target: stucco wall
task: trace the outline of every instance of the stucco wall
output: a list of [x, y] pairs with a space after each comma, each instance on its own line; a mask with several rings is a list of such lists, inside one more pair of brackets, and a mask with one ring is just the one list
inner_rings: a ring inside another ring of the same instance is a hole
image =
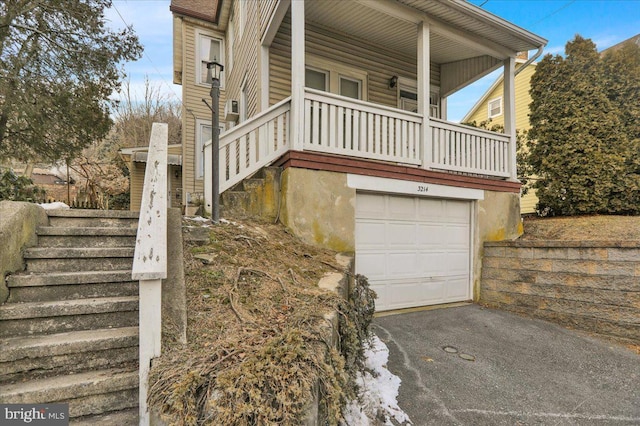
[[517, 193], [513, 193], [490, 191], [485, 190], [484, 199], [477, 202], [477, 210], [474, 251], [473, 256], [473, 290], [474, 300], [478, 302], [480, 295], [480, 291], [482, 268], [483, 246], [485, 242], [509, 240], [513, 240], [522, 234], [523, 227], [520, 215], [520, 195]]
[[10, 273], [24, 269], [24, 260], [22, 254], [24, 248], [33, 246], [37, 244], [36, 228], [47, 224], [48, 219], [46, 213], [42, 208], [35, 204], [23, 202], [4, 201], [0, 201], [0, 254], [0, 303], [4, 303], [10, 295], [4, 277]]
[[300, 169], [291, 167], [284, 171], [282, 177], [282, 201], [280, 219], [285, 226], [289, 227], [292, 231], [306, 242], [329, 248], [341, 252], [355, 252], [355, 212], [356, 190], [347, 186], [347, 174], [341, 173]]

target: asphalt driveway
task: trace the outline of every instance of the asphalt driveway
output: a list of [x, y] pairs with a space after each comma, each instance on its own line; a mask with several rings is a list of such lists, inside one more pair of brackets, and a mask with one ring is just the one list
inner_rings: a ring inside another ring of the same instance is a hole
[[415, 425], [640, 425], [640, 356], [625, 347], [543, 321], [525, 318], [509, 313], [469, 305], [375, 318], [373, 330], [390, 347], [389, 370], [402, 379], [398, 401]]

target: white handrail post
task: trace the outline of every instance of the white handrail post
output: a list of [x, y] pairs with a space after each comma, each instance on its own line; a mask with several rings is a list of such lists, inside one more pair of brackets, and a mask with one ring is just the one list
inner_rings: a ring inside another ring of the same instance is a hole
[[147, 404], [148, 380], [151, 360], [161, 355], [161, 280], [167, 277], [167, 157], [168, 125], [164, 123], [153, 123], [145, 175], [132, 272], [132, 280], [139, 280], [139, 425], [149, 426], [149, 412]]

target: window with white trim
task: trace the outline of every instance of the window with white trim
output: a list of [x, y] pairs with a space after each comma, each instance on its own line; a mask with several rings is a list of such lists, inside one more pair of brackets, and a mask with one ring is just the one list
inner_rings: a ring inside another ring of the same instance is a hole
[[355, 99], [362, 99], [362, 80], [353, 78], [347, 77], [340, 75], [339, 78], [339, 94], [343, 96], [349, 97]]
[[[209, 85], [211, 84], [211, 74], [207, 67], [207, 63], [215, 60], [216, 61], [224, 65], [224, 47], [222, 39], [206, 34], [198, 32], [197, 37], [196, 79], [196, 84]], [[223, 85], [223, 75], [220, 76], [221, 88]]]
[[368, 75], [365, 71], [337, 62], [313, 55], [307, 55], [307, 66], [305, 72], [305, 83], [306, 87], [330, 92], [336, 94], [356, 99], [367, 100], [367, 87]]
[[488, 102], [488, 117], [489, 119], [493, 118], [502, 114], [502, 97], [498, 97], [498, 98], [493, 99]]
[[[212, 129], [211, 122], [208, 120], [196, 119], [196, 135], [195, 154], [194, 156], [195, 160], [194, 171], [196, 179], [203, 179], [204, 175], [204, 146], [212, 139], [211, 130]], [[225, 127], [222, 123], [219, 128], [221, 134], [225, 131]]]
[[240, 95], [239, 116], [239, 121], [242, 122], [246, 121], [248, 117], [248, 105], [247, 82], [247, 76], [245, 76], [242, 82], [241, 87]]
[[[417, 81], [410, 78], [400, 77], [397, 84], [398, 92], [398, 107], [404, 110], [416, 113], [418, 112], [418, 100]], [[441, 100], [438, 87], [431, 85], [430, 88], [430, 95], [429, 99], [430, 105], [430, 117], [437, 118], [442, 118], [440, 104], [441, 106]]]
[[329, 72], [327, 71], [309, 67], [305, 68], [305, 83], [307, 87], [323, 91], [327, 91], [329, 76]]
[[235, 26], [233, 18], [229, 23], [228, 28], [228, 38], [227, 36], [228, 43], [227, 62], [225, 68], [230, 72], [233, 67], [233, 51], [235, 36]]
[[200, 120], [196, 120], [196, 129], [195, 164], [195, 177], [198, 179], [202, 179], [204, 175], [204, 153], [203, 151], [205, 143], [211, 140], [212, 136], [211, 131], [212, 127], [210, 121]]

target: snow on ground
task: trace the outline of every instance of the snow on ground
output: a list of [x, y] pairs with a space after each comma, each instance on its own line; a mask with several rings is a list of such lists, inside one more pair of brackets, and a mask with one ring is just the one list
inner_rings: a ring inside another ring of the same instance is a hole
[[52, 203], [43, 203], [38, 205], [42, 207], [42, 208], [46, 210], [61, 209], [69, 209], [70, 207], [66, 204], [62, 202], [54, 202]]
[[384, 420], [384, 424], [390, 426], [397, 424], [413, 424], [408, 416], [398, 405], [397, 400], [401, 379], [390, 372], [386, 367], [389, 354], [388, 348], [375, 334], [365, 349], [365, 366], [367, 371], [363, 374], [358, 374], [357, 381], [360, 388], [359, 400], [352, 401], [347, 406], [343, 425], [354, 426], [372, 426], [381, 423], [375, 423], [375, 419]]

